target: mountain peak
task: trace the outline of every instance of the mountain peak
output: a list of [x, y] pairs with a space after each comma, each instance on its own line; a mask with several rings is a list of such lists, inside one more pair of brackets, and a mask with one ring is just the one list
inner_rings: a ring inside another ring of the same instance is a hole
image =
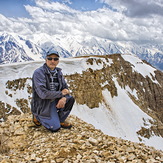
[[35, 60], [40, 60], [44, 58], [40, 55], [42, 54], [43, 56], [44, 52], [44, 51], [36, 45], [31, 42], [32, 41], [27, 40], [22, 37], [15, 34], [3, 33], [0, 37], [0, 62], [1, 64], [8, 63], [21, 62]]

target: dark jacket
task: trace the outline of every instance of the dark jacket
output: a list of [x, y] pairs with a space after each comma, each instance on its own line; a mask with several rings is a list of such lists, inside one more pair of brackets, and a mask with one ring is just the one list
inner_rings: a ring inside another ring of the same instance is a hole
[[34, 115], [38, 115], [44, 118], [50, 118], [50, 104], [52, 100], [63, 97], [62, 93], [61, 91], [66, 88], [67, 90], [68, 88], [67, 84], [64, 78], [60, 68], [56, 67], [56, 68], [58, 72], [59, 87], [59, 91], [51, 91], [50, 88], [49, 80], [50, 78], [50, 72], [49, 72], [46, 64], [35, 70], [32, 79], [32, 86], [33, 92], [31, 106], [31, 110]]

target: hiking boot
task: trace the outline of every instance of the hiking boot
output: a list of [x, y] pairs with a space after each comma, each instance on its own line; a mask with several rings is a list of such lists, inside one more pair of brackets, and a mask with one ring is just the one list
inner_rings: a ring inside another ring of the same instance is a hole
[[69, 129], [73, 126], [71, 124], [64, 122], [59, 124], [62, 126], [60, 127], [65, 129]]
[[37, 119], [34, 114], [32, 114], [32, 118], [33, 122], [36, 126], [41, 126], [41, 124]]

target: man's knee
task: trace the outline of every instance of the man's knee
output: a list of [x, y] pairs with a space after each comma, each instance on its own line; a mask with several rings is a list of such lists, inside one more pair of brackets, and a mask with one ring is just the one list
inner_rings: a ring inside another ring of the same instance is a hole
[[55, 132], [59, 130], [61, 126], [60, 123], [60, 121], [57, 122], [56, 120], [55, 122], [51, 123], [53, 122], [47, 123], [49, 122], [43, 122], [42, 125], [46, 128], [52, 132]]
[[71, 96], [68, 102], [72, 104], [73, 105], [75, 101], [74, 97], [72, 96]]
[[57, 132], [61, 127], [60, 123], [57, 123], [57, 124], [50, 126], [46, 129], [48, 129], [52, 132]]
[[52, 132], [56, 132], [60, 130], [61, 127], [60, 127], [56, 129], [49, 128], [51, 129], [47, 129], [50, 130]]

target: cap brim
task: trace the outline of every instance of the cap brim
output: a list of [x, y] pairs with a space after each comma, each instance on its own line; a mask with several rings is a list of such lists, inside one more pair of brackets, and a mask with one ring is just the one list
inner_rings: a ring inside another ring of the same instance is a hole
[[54, 55], [58, 56], [59, 58], [59, 55], [55, 53], [50, 53], [52, 54], [47, 54], [47, 56]]

